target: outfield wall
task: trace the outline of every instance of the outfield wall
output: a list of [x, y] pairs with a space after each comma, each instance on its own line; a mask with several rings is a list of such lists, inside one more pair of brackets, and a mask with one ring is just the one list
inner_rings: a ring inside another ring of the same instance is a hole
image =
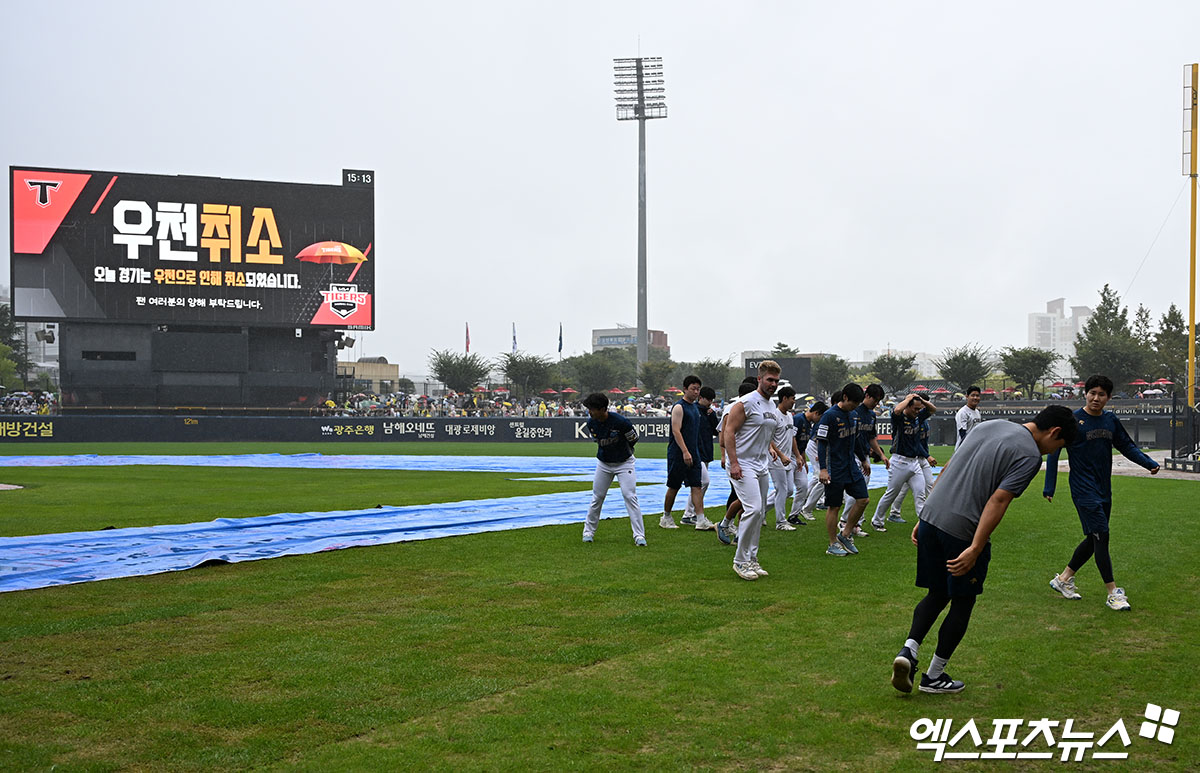
[[[567, 442], [589, 440], [585, 418], [423, 418], [419, 417], [323, 418], [202, 416], [107, 416], [67, 415], [63, 416], [0, 416], [0, 442], [229, 442], [426, 441]], [[1171, 416], [1135, 414], [1122, 416], [1123, 424], [1135, 442], [1144, 447], [1168, 448], [1171, 440]], [[632, 423], [646, 442], [665, 442], [671, 434], [668, 418], [633, 418]], [[955, 434], [953, 413], [931, 418], [931, 442], [936, 445], [953, 445]], [[1015, 410], [985, 413], [987, 419], [1025, 420], [1032, 414]], [[891, 428], [889, 419], [879, 419], [878, 430], [885, 448], [889, 443]]]

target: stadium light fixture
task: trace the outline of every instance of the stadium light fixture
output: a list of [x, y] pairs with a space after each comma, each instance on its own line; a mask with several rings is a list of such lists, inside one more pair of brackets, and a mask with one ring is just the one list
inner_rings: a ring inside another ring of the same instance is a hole
[[616, 115], [618, 121], [637, 120], [639, 127], [638, 217], [638, 253], [637, 286], [638, 305], [637, 360], [639, 367], [648, 361], [647, 265], [646, 244], [646, 154], [645, 121], [667, 117], [662, 57], [638, 57], [614, 59]]

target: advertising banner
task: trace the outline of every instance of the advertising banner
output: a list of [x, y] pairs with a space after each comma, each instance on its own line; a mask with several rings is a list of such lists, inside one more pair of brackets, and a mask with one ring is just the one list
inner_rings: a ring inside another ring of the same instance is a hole
[[366, 170], [344, 170], [341, 185], [321, 185], [10, 166], [12, 309], [19, 320], [100, 321], [289, 327], [321, 326], [369, 330], [374, 328], [374, 174]]

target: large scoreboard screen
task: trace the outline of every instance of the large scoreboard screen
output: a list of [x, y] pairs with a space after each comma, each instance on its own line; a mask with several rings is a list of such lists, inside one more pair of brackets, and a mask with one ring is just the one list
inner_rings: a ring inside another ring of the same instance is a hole
[[298, 327], [317, 326], [374, 330], [374, 172], [344, 169], [340, 186], [12, 166], [11, 171], [10, 210], [12, 307], [15, 318], [34, 321], [97, 321]]

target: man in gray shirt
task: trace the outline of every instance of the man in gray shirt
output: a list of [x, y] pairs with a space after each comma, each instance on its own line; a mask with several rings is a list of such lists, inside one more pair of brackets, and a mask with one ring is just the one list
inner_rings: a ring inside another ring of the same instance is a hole
[[941, 473], [913, 531], [912, 539], [918, 550], [916, 586], [928, 589], [927, 595], [916, 605], [908, 638], [893, 663], [892, 685], [902, 692], [911, 692], [917, 667], [918, 647], [948, 604], [950, 608], [939, 630], [936, 652], [926, 673], [921, 676], [919, 690], [928, 693], [958, 693], [966, 686], [945, 673], [945, 665], [964, 636], [977, 597], [982, 591], [990, 556], [989, 538], [1013, 500], [1022, 494], [1041, 468], [1042, 455], [1055, 452], [1070, 444], [1076, 433], [1075, 419], [1069, 407], [1054, 405], [1044, 408], [1033, 421], [1022, 424], [1000, 421], [983, 423], [971, 430]]

